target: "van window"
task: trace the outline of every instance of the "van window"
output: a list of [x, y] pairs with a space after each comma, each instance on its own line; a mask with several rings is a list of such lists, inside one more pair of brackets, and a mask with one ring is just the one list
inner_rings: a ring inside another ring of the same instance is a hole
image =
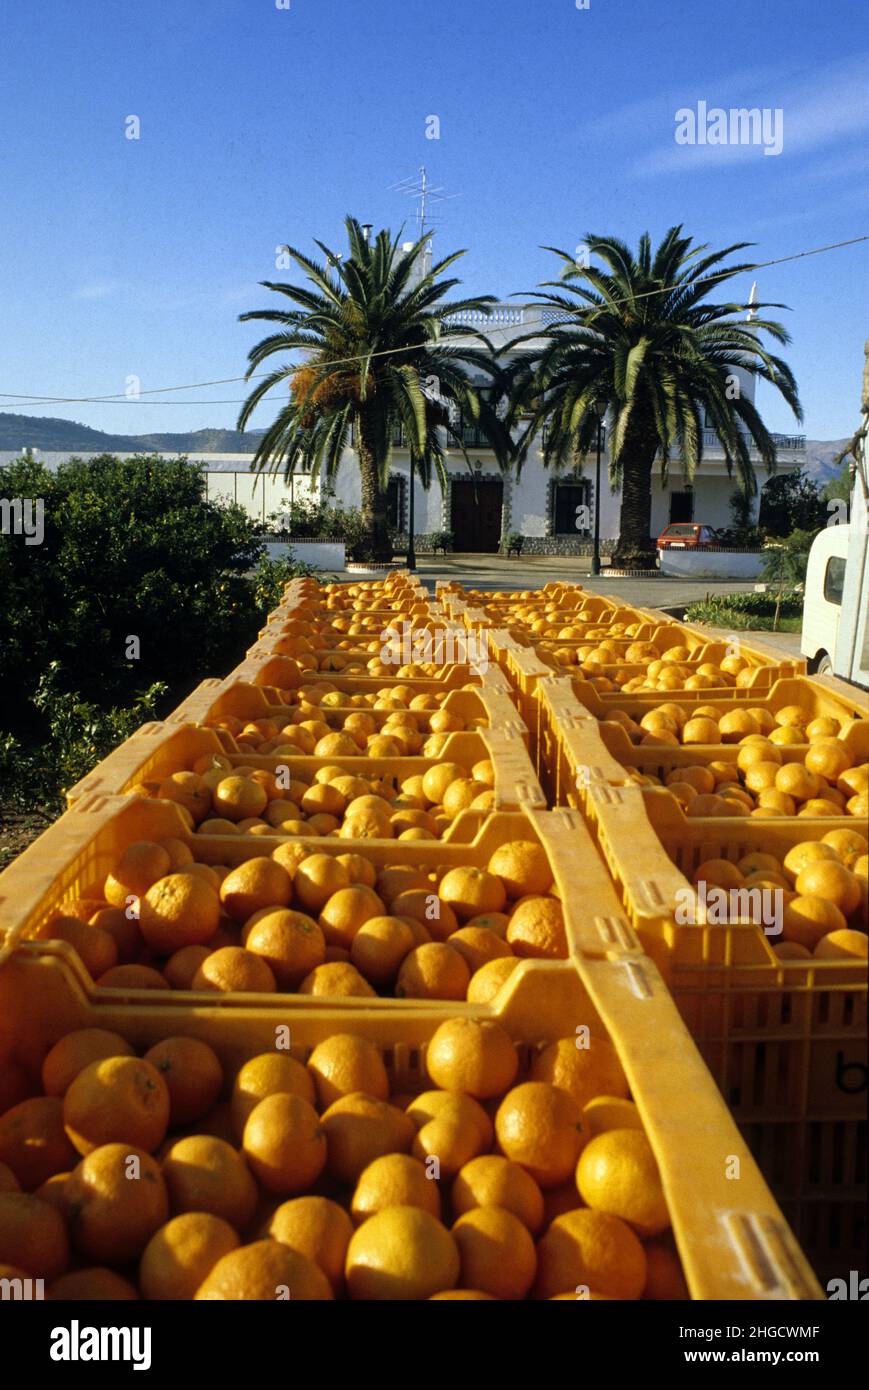
[[828, 560], [825, 572], [823, 594], [826, 601], [841, 606], [843, 594], [846, 563], [845, 558], [834, 556]]

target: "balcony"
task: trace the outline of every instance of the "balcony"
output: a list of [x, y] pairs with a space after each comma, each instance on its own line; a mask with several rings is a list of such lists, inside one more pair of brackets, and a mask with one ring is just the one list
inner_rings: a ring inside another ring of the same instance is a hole
[[[776, 446], [778, 451], [791, 452], [804, 451], [806, 443], [806, 435], [788, 435], [771, 432], [771, 437]], [[710, 429], [704, 429], [702, 433], [703, 437], [703, 447], [721, 450], [723, 453], [723, 447], [717, 433]], [[751, 453], [757, 453], [757, 449], [751, 441], [747, 440]]]

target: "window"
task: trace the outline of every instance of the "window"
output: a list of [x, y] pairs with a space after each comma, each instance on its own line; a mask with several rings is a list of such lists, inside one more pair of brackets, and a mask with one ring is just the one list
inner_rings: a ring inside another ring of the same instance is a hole
[[666, 529], [664, 534], [668, 537], [685, 538], [694, 538], [698, 528], [692, 524], [671, 524]]
[[559, 536], [589, 534], [592, 528], [591, 507], [591, 485], [589, 480], [585, 479], [573, 483], [561, 482], [553, 484], [553, 534]]
[[842, 603], [846, 565], [845, 558], [833, 556], [828, 560], [824, 577], [823, 595], [826, 601], [838, 605]]

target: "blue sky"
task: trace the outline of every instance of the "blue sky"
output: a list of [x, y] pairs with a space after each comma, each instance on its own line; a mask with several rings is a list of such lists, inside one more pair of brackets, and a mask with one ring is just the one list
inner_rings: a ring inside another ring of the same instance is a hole
[[[238, 324], [238, 312], [268, 303], [257, 281], [276, 277], [275, 250], [285, 240], [311, 251], [313, 236], [340, 248], [344, 213], [412, 232], [413, 202], [389, 187], [425, 163], [434, 182], [456, 196], [436, 208], [437, 250], [469, 249], [459, 269], [468, 291], [503, 296], [532, 289], [557, 266], [542, 244], [575, 248], [587, 232], [613, 232], [633, 242], [647, 227], [655, 238], [679, 220], [701, 242], [757, 242], [751, 256], [761, 261], [869, 232], [869, 49], [863, 0], [726, 0], [594, 0], [583, 10], [572, 0], [288, 0], [146, 0], [136, 5], [107, 0], [6, 7], [0, 125], [4, 247], [0, 272], [0, 392], [62, 396], [113, 393], [135, 374], [143, 389], [240, 375], [259, 326]], [[758, 273], [761, 297], [790, 305], [781, 315], [794, 339], [786, 354], [798, 376], [810, 438], [841, 438], [857, 425], [863, 342], [869, 332], [869, 242]], [[66, 417], [117, 433], [234, 427], [242, 386], [177, 393], [195, 405], [28, 404], [0, 399], [0, 409]], [[760, 146], [677, 146], [674, 113], [704, 100], [710, 107], [755, 106], [783, 111], [783, 152], [766, 156]], [[772, 429], [795, 429], [788, 407], [769, 394], [758, 398]], [[140, 139], [124, 138], [129, 115], [141, 120]], [[440, 140], [425, 138], [431, 115], [440, 120]], [[734, 284], [747, 296], [751, 276]]]

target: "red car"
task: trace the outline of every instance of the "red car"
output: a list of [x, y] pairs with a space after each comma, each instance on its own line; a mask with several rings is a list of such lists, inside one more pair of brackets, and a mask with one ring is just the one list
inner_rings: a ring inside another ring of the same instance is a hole
[[715, 545], [714, 529], [706, 524], [693, 522], [670, 523], [657, 538], [657, 549], [661, 551], [667, 549], [704, 549]]

